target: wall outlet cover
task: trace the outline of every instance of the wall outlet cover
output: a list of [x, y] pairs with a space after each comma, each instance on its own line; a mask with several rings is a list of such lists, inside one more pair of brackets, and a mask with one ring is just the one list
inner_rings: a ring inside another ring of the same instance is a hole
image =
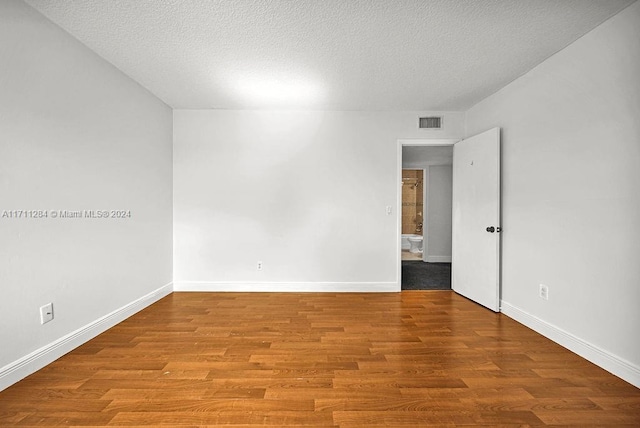
[[549, 298], [549, 293], [548, 286], [544, 285], [545, 284], [540, 284], [539, 287], [539, 297], [545, 300], [548, 300]]
[[53, 320], [54, 316], [53, 310], [53, 306], [52, 302], [42, 306], [40, 309], [41, 324], [44, 324], [49, 322]]

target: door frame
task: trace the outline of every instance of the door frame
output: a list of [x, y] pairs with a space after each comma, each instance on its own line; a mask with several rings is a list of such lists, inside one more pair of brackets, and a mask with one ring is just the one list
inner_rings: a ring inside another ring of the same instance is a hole
[[[396, 233], [397, 278], [397, 289], [401, 292], [401, 272], [402, 268], [401, 251], [402, 219], [402, 150], [403, 146], [422, 146], [426, 147], [433, 146], [452, 146], [462, 139], [397, 139], [396, 190], [396, 214], [397, 218]], [[423, 215], [423, 219], [427, 216]], [[423, 228], [424, 231], [424, 223]]]

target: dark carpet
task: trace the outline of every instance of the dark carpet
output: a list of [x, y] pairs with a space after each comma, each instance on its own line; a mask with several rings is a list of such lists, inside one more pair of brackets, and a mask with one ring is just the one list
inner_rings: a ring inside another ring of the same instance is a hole
[[428, 263], [420, 261], [402, 261], [402, 267], [401, 290], [451, 290], [451, 263]]

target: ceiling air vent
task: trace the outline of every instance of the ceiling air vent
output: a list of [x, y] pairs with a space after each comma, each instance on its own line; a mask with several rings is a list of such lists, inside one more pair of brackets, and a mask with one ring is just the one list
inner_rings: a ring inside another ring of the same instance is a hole
[[441, 129], [442, 127], [442, 117], [440, 116], [434, 116], [432, 117], [423, 117], [419, 118], [419, 128], [422, 129]]

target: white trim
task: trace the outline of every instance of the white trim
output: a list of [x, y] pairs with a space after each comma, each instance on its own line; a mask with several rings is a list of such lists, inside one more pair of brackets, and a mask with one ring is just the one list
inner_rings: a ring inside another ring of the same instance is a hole
[[455, 144], [462, 139], [398, 139], [398, 144], [401, 146], [449, 146]]
[[[396, 212], [397, 222], [396, 229], [397, 233], [396, 240], [397, 268], [397, 272], [396, 276], [397, 282], [397, 290], [401, 290], [401, 279], [402, 261], [401, 246], [402, 224], [402, 146], [451, 146], [462, 140], [458, 139], [397, 139], [396, 186]], [[424, 223], [427, 215], [423, 215], [423, 232], [424, 230]], [[425, 212], [423, 205], [423, 214]], [[425, 185], [423, 181], [423, 186]]]
[[402, 178], [402, 154], [403, 140], [398, 140], [397, 144], [396, 175], [396, 229], [397, 233], [396, 240], [396, 248], [395, 250], [397, 259], [396, 276], [397, 288], [401, 289], [402, 254]]
[[504, 301], [501, 301], [501, 312], [518, 322], [526, 326], [575, 353], [637, 387], [640, 388], [640, 367], [584, 340], [519, 308]]
[[[430, 183], [430, 165], [428, 165], [422, 169], [423, 175], [423, 199], [422, 212], [423, 228], [422, 226], [423, 244], [422, 248], [423, 250], [423, 262], [428, 262], [428, 256], [430, 240], [428, 234], [428, 224], [429, 218], [428, 211], [429, 207], [428, 202], [428, 191]], [[425, 230], [427, 231], [425, 236]]]
[[49, 364], [69, 352], [143, 309], [173, 292], [173, 284], [169, 283], [140, 298], [72, 332], [5, 366], [0, 369], [0, 391], [8, 387]]
[[394, 282], [248, 282], [226, 281], [175, 281], [173, 289], [176, 292], [188, 292], [192, 291], [203, 292], [397, 292], [401, 291], [398, 283]]
[[426, 257], [426, 261], [432, 263], [451, 263], [452, 261], [452, 256], [435, 256], [431, 255]]

